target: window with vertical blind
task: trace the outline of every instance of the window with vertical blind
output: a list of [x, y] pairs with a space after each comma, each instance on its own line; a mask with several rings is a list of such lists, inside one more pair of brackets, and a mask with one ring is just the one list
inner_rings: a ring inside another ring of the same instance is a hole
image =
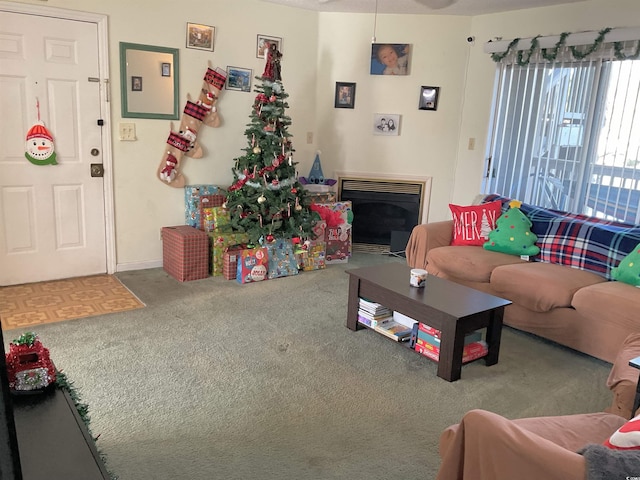
[[488, 141], [489, 149], [482, 187], [484, 193], [497, 193], [538, 206], [633, 223], [640, 223], [640, 60], [630, 59], [638, 56], [638, 41], [609, 42], [605, 40], [591, 53], [581, 58], [580, 52], [587, 51], [585, 47], [561, 47], [556, 50], [555, 58], [549, 60], [549, 49], [515, 51], [501, 59], [497, 67], [496, 86], [491, 129]]

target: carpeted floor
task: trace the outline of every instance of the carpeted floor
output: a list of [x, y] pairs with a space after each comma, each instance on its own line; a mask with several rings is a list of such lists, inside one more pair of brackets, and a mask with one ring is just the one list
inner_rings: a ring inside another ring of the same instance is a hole
[[0, 288], [0, 316], [3, 330], [36, 326], [44, 324], [136, 309], [146, 306], [113, 275], [95, 275], [91, 276], [11, 286]]

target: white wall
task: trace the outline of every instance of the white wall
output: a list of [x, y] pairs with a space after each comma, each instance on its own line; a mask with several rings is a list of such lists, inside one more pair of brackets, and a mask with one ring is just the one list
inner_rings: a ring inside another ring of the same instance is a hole
[[[495, 69], [493, 62], [482, 50], [482, 42], [497, 36], [510, 38], [640, 24], [640, 3], [636, 0], [598, 0], [477, 17], [377, 15], [376, 42], [409, 43], [413, 45], [411, 75], [404, 77], [369, 76], [369, 58], [374, 16], [370, 14], [333, 14], [294, 9], [255, 0], [110, 0], [101, 2], [81, 0], [48, 0], [48, 6], [107, 14], [109, 22], [113, 141], [117, 261], [119, 269], [160, 265], [162, 254], [160, 227], [184, 223], [183, 190], [168, 187], [155, 178], [171, 123], [163, 120], [123, 119], [136, 123], [138, 142], [121, 142], [116, 138], [120, 121], [119, 41], [180, 48], [180, 98], [197, 95], [207, 66], [252, 68], [256, 76], [262, 74], [264, 62], [254, 56], [257, 33], [283, 37], [283, 80], [289, 99], [295, 155], [301, 176], [308, 174], [316, 149], [320, 149], [324, 172], [329, 177], [335, 170], [432, 176], [433, 183], [429, 221], [450, 218], [447, 203], [469, 203], [480, 188]], [[183, 171], [189, 183], [212, 183], [226, 186], [231, 182], [233, 161], [247, 144], [244, 132], [254, 94], [225, 90], [217, 104], [224, 123], [218, 128], [202, 127], [198, 137], [206, 152], [202, 159], [185, 158]], [[185, 48], [186, 22], [200, 23], [217, 27], [214, 53]], [[397, 113], [403, 115], [399, 137], [372, 136], [370, 123], [373, 113]], [[355, 109], [333, 109], [335, 81], [357, 82]], [[418, 98], [421, 85], [441, 87], [438, 111], [418, 111]], [[467, 150], [470, 137], [477, 139], [475, 150]], [[314, 134], [313, 144], [306, 144], [307, 131]], [[474, 46], [465, 42], [468, 35], [477, 37]], [[19, 3], [43, 5], [41, 1], [23, 0]]]

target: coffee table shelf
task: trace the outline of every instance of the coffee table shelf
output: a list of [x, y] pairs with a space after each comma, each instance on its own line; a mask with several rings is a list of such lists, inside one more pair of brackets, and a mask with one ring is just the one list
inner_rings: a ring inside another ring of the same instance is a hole
[[359, 297], [363, 297], [380, 304], [439, 330], [442, 334], [437, 376], [451, 382], [461, 378], [462, 359], [465, 335], [476, 330], [486, 328], [485, 340], [488, 346], [488, 354], [483, 357], [487, 366], [493, 365], [498, 362], [504, 306], [510, 305], [510, 301], [434, 276], [428, 276], [425, 288], [412, 287], [409, 283], [410, 267], [399, 263], [387, 264], [348, 270], [349, 280], [348, 307], [346, 325], [350, 330], [356, 331], [367, 327], [358, 322]]

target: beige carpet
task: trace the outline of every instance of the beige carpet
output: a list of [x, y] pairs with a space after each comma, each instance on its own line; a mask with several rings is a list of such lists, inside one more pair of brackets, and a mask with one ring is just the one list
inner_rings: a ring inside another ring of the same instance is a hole
[[2, 328], [6, 330], [25, 327], [30, 327], [50, 323], [136, 309], [146, 306], [134, 295], [114, 276], [106, 274], [4, 287], [0, 288], [0, 313]]

